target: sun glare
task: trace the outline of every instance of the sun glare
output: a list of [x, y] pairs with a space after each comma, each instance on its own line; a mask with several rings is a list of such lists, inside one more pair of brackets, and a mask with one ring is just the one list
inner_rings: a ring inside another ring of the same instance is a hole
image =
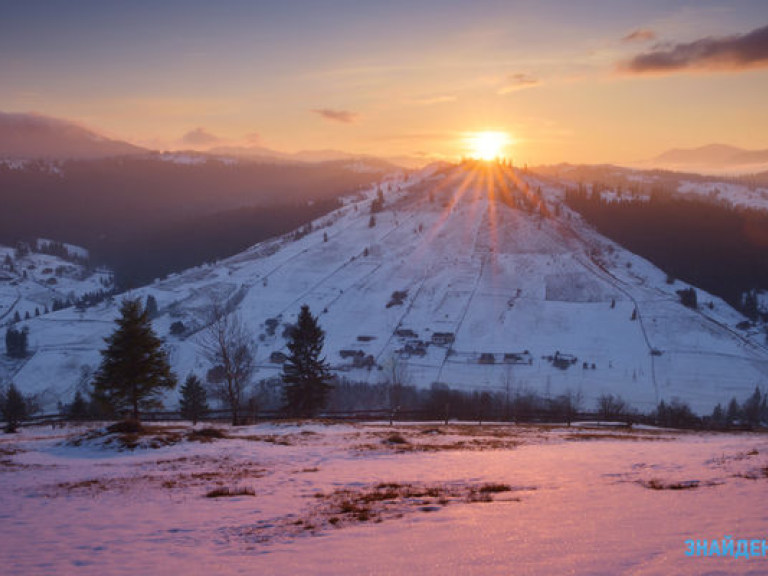
[[471, 134], [467, 138], [467, 142], [470, 156], [476, 159], [488, 161], [504, 157], [507, 146], [512, 142], [509, 136], [506, 132], [492, 131], [484, 131]]

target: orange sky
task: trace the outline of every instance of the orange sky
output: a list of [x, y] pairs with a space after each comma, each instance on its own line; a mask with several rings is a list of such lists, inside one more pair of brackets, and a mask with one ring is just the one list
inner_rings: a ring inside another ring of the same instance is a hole
[[12, 3], [0, 21], [0, 111], [37, 113], [74, 120], [108, 136], [159, 149], [257, 145], [280, 150], [335, 149], [379, 155], [453, 159], [467, 153], [466, 135], [483, 130], [503, 131], [511, 135], [507, 153], [516, 163], [593, 162], [629, 162], [647, 159], [669, 148], [721, 142], [748, 148], [768, 148], [768, 11], [763, 0], [725, 2], [615, 1], [470, 2], [426, 0], [378, 2], [350, 1], [222, 2], [106, 3], [87, 0], [74, 3], [48, 2]]

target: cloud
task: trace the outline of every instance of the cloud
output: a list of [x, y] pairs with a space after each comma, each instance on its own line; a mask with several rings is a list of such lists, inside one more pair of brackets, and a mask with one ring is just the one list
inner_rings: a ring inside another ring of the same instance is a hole
[[540, 81], [536, 78], [530, 75], [522, 73], [516, 73], [506, 77], [504, 84], [497, 92], [499, 95], [503, 95], [539, 85]]
[[621, 41], [625, 43], [645, 42], [653, 40], [656, 38], [656, 34], [653, 30], [641, 28], [633, 31], [622, 38]]
[[312, 112], [316, 113], [326, 120], [343, 123], [353, 123], [358, 118], [358, 114], [350, 111], [330, 109], [326, 108], [320, 109], [313, 109]]
[[418, 105], [433, 105], [453, 102], [457, 100], [456, 96], [448, 95], [440, 95], [438, 96], [422, 98], [414, 100], [414, 103]]
[[182, 136], [181, 141], [184, 144], [194, 146], [208, 146], [221, 142], [220, 138], [208, 132], [203, 127], [199, 127], [188, 132]]
[[708, 71], [737, 70], [759, 67], [768, 67], [768, 25], [745, 34], [722, 37], [708, 37], [688, 43], [676, 44], [669, 48], [655, 50], [641, 54], [619, 65], [620, 70], [633, 74], [667, 73], [687, 69], [695, 69]]

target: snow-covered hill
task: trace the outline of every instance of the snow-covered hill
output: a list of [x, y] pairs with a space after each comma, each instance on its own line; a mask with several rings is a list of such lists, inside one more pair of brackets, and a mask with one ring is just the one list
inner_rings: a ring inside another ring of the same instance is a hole
[[0, 327], [16, 319], [25, 319], [47, 314], [60, 305], [73, 305], [84, 296], [111, 292], [115, 286], [112, 273], [106, 269], [91, 270], [87, 265], [88, 252], [80, 247], [42, 239], [32, 248], [25, 244], [12, 248], [0, 245]]
[[[262, 243], [229, 259], [172, 276], [129, 294], [133, 297], [156, 296], [160, 309], [154, 326], [167, 340], [173, 366], [182, 378], [192, 370], [203, 376], [210, 367], [197, 346], [212, 299], [224, 301], [241, 316], [258, 346], [256, 380], [278, 376], [281, 367], [272, 353], [286, 351], [282, 326], [294, 321], [301, 305], [308, 304], [326, 331], [326, 354], [335, 371], [353, 380], [385, 381], [396, 363], [408, 382], [426, 387], [437, 381], [452, 387], [534, 392], [553, 396], [568, 391], [581, 393], [588, 407], [601, 393], [617, 393], [641, 410], [650, 410], [662, 399], [681, 398], [703, 412], [735, 395], [742, 399], [768, 378], [768, 355], [763, 334], [736, 328], [745, 318], [719, 299], [699, 291], [697, 311], [682, 306], [677, 291], [689, 287], [678, 281], [667, 285], [664, 272], [596, 233], [562, 204], [564, 188], [502, 166], [468, 165], [449, 168], [432, 167], [406, 179], [391, 179], [379, 185], [384, 197], [384, 210], [371, 215], [376, 188], [315, 222], [311, 230]], [[16, 383], [28, 393], [40, 393], [46, 405], [70, 400], [76, 388], [98, 364], [102, 338], [112, 332], [117, 304], [106, 303], [85, 311], [67, 310], [28, 321], [32, 357], [7, 369]], [[169, 335], [174, 322], [183, 322], [184, 335]]]

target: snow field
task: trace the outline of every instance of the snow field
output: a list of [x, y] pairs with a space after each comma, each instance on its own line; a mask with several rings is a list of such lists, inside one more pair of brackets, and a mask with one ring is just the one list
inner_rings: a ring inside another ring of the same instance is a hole
[[[389, 574], [400, 573], [447, 574], [637, 574], [762, 573], [766, 558], [686, 557], [687, 539], [764, 538], [768, 512], [760, 505], [768, 478], [768, 441], [764, 435], [702, 434], [649, 429], [640, 430], [494, 425], [489, 426], [421, 424], [401, 425], [326, 425], [308, 422], [220, 428], [229, 438], [203, 443], [186, 440], [160, 448], [121, 452], [97, 439], [71, 445], [86, 429], [51, 430], [33, 427], [0, 439], [0, 468], [4, 489], [0, 494], [0, 539], [3, 543], [4, 574], [56, 573], [101, 574], [249, 574]], [[504, 486], [506, 490], [479, 501], [452, 496], [407, 495], [427, 487], [455, 495], [480, 486]], [[206, 493], [221, 487], [252, 490], [253, 495], [207, 499]], [[333, 507], [333, 495], [342, 495], [346, 506], [368, 507], [371, 516], [361, 521], [358, 512]], [[376, 491], [393, 490], [390, 500], [369, 500]], [[165, 434], [188, 434], [188, 428], [164, 427]], [[403, 441], [389, 442], [396, 433]]]

